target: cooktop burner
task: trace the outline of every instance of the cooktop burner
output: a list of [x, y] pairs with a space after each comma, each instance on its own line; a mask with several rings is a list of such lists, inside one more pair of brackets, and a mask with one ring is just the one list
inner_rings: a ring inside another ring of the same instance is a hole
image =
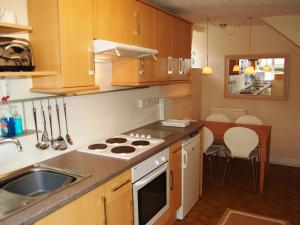
[[113, 144], [119, 144], [124, 143], [128, 140], [125, 138], [109, 138], [111, 139], [107, 139], [106, 142], [106, 143]]
[[125, 153], [127, 154], [135, 152], [135, 148], [131, 146], [117, 146], [119, 147], [115, 147], [111, 149], [111, 152], [114, 153], [118, 154]]
[[93, 145], [90, 145], [89, 144], [88, 149], [93, 150], [102, 150], [107, 148], [107, 145], [105, 144], [91, 144]]
[[141, 140], [136, 140], [138, 141], [133, 141], [131, 144], [135, 146], [146, 146], [150, 144], [150, 142], [149, 141]]

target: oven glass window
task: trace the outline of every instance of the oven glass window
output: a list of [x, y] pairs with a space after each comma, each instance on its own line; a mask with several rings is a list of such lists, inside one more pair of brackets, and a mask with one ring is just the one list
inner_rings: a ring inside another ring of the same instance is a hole
[[139, 190], [138, 191], [138, 201], [139, 221], [139, 225], [144, 225], [156, 215], [167, 203], [167, 199], [166, 186], [167, 176], [166, 172], [164, 172], [145, 186]]

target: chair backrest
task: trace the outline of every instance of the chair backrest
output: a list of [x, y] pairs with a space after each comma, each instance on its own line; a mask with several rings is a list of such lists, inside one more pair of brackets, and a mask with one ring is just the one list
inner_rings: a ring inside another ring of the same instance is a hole
[[208, 128], [206, 127], [202, 128], [204, 129], [204, 152], [208, 151], [207, 150], [212, 144], [214, 140], [214, 136], [212, 131]]
[[229, 118], [226, 116], [222, 114], [212, 114], [210, 115], [206, 118], [206, 121], [223, 122], [231, 122]]
[[226, 145], [230, 150], [233, 157], [244, 158], [248, 158], [251, 151], [255, 149], [257, 146], [259, 142], [259, 140], [258, 136], [255, 131], [252, 130], [248, 128], [240, 127], [234, 127], [227, 130], [224, 135], [224, 141]]
[[248, 124], [258, 125], [262, 125], [263, 124], [260, 118], [256, 117], [257, 116], [247, 115], [243, 115], [245, 116], [240, 116], [240, 117], [236, 119], [235, 123]]

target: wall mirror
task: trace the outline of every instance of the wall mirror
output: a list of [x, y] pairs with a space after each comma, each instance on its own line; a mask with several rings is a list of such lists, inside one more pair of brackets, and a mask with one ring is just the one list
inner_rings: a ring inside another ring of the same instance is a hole
[[262, 54], [258, 55], [231, 55], [225, 56], [224, 92], [224, 96], [230, 98], [244, 98], [285, 100], [288, 96], [288, 72], [289, 58], [287, 54]]

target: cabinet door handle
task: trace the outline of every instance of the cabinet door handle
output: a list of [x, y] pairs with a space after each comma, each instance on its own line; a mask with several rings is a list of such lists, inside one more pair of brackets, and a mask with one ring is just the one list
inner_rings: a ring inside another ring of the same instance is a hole
[[134, 12], [134, 14], [136, 21], [136, 28], [134, 32], [135, 35], [139, 35], [140, 33], [140, 14], [138, 12]]
[[104, 197], [102, 197], [103, 206], [104, 220], [102, 223], [103, 225], [107, 225], [107, 213], [106, 210], [107, 212], [106, 205], [106, 198]]
[[173, 171], [170, 172], [171, 178], [171, 188], [169, 189], [173, 190], [174, 177], [173, 176]]
[[174, 73], [173, 68], [173, 58], [172, 57], [168, 57], [167, 61], [168, 60], [167, 64], [168, 62], [168, 67], [167, 65], [168, 70], [168, 74], [172, 75]]
[[178, 62], [179, 60], [179, 69], [178, 73], [181, 75], [182, 75], [184, 71], [183, 66], [183, 61], [184, 63], [183, 58], [179, 58]]
[[139, 73], [140, 75], [144, 74], [145, 68], [144, 63], [144, 59], [140, 59], [140, 68]]
[[91, 75], [95, 75], [95, 61], [93, 47], [89, 47], [88, 50], [90, 55], [89, 58], [89, 65], [90, 63], [88, 74]]
[[132, 180], [129, 179], [127, 180], [123, 183], [114, 188], [111, 189], [112, 192], [116, 192], [117, 191], [121, 188], [127, 184]]

